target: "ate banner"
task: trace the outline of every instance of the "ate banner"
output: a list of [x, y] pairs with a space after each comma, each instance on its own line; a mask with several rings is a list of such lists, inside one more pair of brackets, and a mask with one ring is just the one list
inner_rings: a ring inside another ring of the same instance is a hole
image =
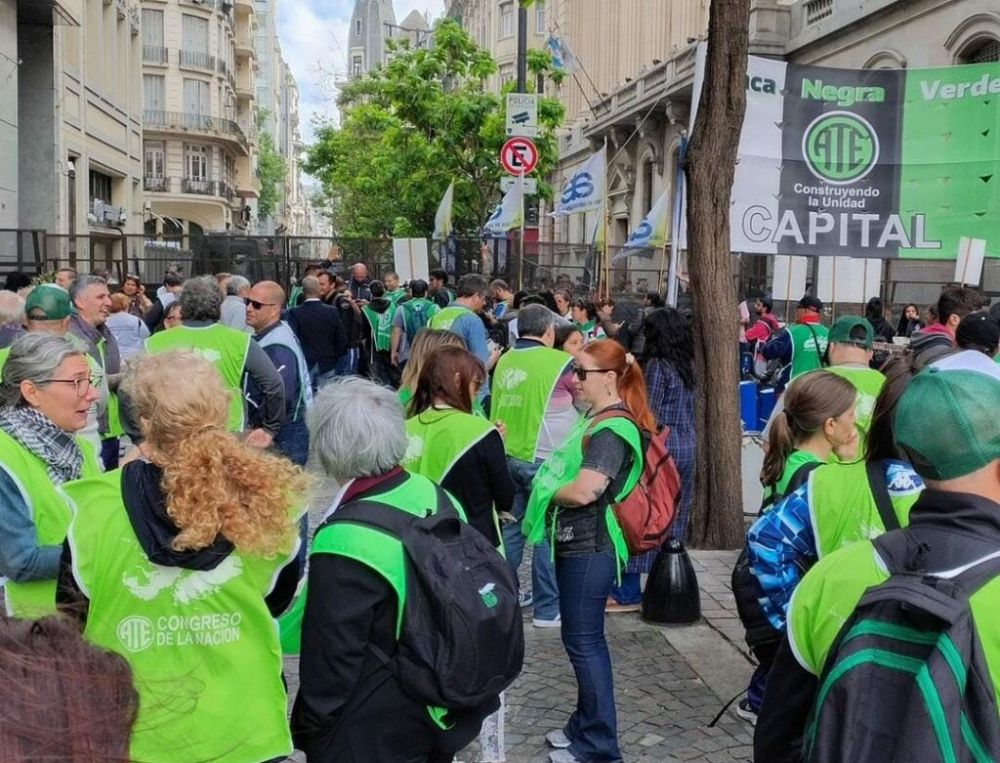
[[[792, 64], [750, 56], [746, 80], [747, 108], [741, 135], [731, 208], [731, 244], [734, 252], [799, 255], [898, 258], [955, 259], [961, 237], [986, 240], [987, 256], [1000, 257], [1000, 63], [904, 70], [848, 70]], [[695, 92], [700, 94], [701, 77], [697, 75]]]

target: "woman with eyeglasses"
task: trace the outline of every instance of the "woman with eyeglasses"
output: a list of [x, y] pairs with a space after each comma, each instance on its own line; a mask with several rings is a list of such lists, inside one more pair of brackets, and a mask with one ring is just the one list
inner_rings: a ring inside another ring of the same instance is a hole
[[486, 375], [485, 367], [473, 354], [459, 346], [441, 346], [425, 358], [407, 414], [408, 450], [402, 465], [408, 471], [422, 475], [441, 485], [457, 498], [465, 510], [469, 524], [478, 529], [494, 547], [501, 547], [498, 516], [510, 513], [514, 488], [507, 466], [501, 430], [489, 421], [473, 412], [477, 393]]
[[5, 593], [8, 612], [19, 618], [36, 618], [56, 612], [56, 586], [61, 550], [70, 520], [70, 511], [58, 490], [64, 483], [101, 473], [92, 444], [73, 435], [86, 426], [90, 407], [99, 394], [91, 384], [91, 372], [86, 355], [63, 338], [49, 333], [33, 332], [16, 339], [7, 359], [0, 388], [0, 507], [0, 574], [6, 578]]
[[614, 339], [598, 339], [587, 344], [576, 359], [574, 370], [579, 399], [591, 406], [588, 413], [540, 468], [535, 478], [523, 525], [525, 536], [535, 545], [546, 537], [552, 537], [559, 597], [562, 639], [578, 681], [577, 707], [563, 728], [548, 732], [546, 739], [554, 749], [549, 758], [556, 763], [608, 762], [620, 760], [611, 662], [605, 636], [605, 604], [628, 556], [624, 538], [611, 506], [627, 497], [638, 482], [644, 464], [643, 433], [655, 433], [656, 421], [648, 406], [642, 370]]

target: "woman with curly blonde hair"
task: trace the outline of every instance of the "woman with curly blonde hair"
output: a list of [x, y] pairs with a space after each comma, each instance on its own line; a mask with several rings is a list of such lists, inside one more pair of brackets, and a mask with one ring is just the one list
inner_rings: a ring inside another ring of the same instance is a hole
[[145, 459], [131, 462], [121, 469], [65, 489], [75, 514], [68, 533], [58, 597], [61, 608], [85, 622], [84, 636], [95, 645], [120, 653], [131, 665], [140, 694], [140, 713], [131, 741], [130, 758], [148, 763], [180, 763], [209, 760], [227, 763], [257, 763], [290, 755], [292, 748], [286, 718], [287, 695], [281, 679], [282, 664], [275, 618], [290, 603], [298, 580], [296, 516], [305, 505], [306, 478], [301, 470], [286, 460], [249, 447], [226, 429], [229, 397], [212, 363], [193, 352], [174, 351], [138, 358], [126, 374], [125, 389], [145, 439], [142, 448]]

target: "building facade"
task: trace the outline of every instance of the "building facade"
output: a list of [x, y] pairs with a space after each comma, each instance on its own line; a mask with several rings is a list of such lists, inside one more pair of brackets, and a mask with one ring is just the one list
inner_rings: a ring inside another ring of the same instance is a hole
[[[141, 146], [142, 96], [139, 64], [141, 53], [139, 9], [125, 0], [51, 0], [35, 3], [13, 0], [0, 0], [0, 152], [0, 228], [37, 229], [49, 234], [49, 255], [75, 261], [77, 257], [106, 261], [121, 254], [122, 234], [142, 231]], [[6, 259], [19, 247], [16, 237], [0, 234], [0, 256]]]
[[253, 0], [146, 0], [142, 1], [143, 185], [147, 211], [146, 234], [170, 236], [248, 229], [254, 217], [259, 185], [256, 175], [257, 113], [255, 8]]
[[386, 60], [386, 39], [390, 38], [393, 30], [397, 25], [392, 0], [355, 0], [354, 8], [348, 32], [347, 70], [344, 79], [349, 80], [359, 78]]

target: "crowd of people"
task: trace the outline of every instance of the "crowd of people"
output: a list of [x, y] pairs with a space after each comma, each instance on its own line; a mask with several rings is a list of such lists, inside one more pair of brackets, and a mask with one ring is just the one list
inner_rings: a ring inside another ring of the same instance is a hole
[[[300, 748], [309, 761], [450, 761], [475, 740], [481, 761], [504, 760], [505, 691], [522, 668], [525, 626], [558, 630], [577, 683], [576, 703], [545, 737], [554, 763], [611, 763], [622, 760], [606, 617], [639, 609], [657, 550], [632, 554], [616, 514], [645, 475], [647, 445], [664, 428], [681, 483], [674, 518], [661, 542], [685, 541], [694, 494], [696, 374], [691, 319], [652, 295], [618, 323], [613, 302], [591, 303], [562, 291], [528, 294], [471, 273], [452, 286], [443, 270], [405, 284], [392, 272], [375, 281], [360, 262], [343, 277], [317, 264], [288, 295], [280, 284], [224, 274], [183, 279], [169, 272], [154, 297], [132, 276], [120, 283], [63, 269], [52, 282], [0, 294], [0, 555], [8, 620], [0, 622], [0, 675], [16, 675], [0, 725], [0, 758], [19, 759], [276, 762]], [[827, 326], [824, 304], [809, 294], [798, 302], [794, 323], [783, 327], [763, 296], [744, 327], [744, 369], [781, 392], [764, 434], [763, 500], [733, 573], [733, 592], [757, 666], [735, 713], [754, 725], [755, 761], [932, 760], [927, 750], [948, 750], [947, 760], [987, 760], [1000, 743], [998, 632], [994, 626], [999, 568], [1000, 432], [993, 407], [1000, 398], [1000, 315], [975, 288], [946, 286], [926, 324], [909, 304], [894, 330], [880, 300]], [[317, 525], [310, 528], [309, 504], [323, 484], [337, 493]], [[281, 671], [286, 654], [299, 654], [299, 689], [290, 699]], [[532, 547], [530, 572], [520, 577], [526, 546]]]
[[[1000, 309], [972, 287], [948, 285], [924, 324], [915, 305], [906, 305], [894, 330], [877, 298], [868, 302], [864, 316], [843, 315], [827, 328], [822, 302], [808, 294], [798, 302], [794, 324], [781, 328], [766, 297], [755, 301], [756, 320], [745, 327], [743, 356], [774, 363], [763, 378], [782, 392], [765, 432], [764, 501], [733, 573], [733, 593], [757, 667], [736, 713], [755, 725], [754, 761], [986, 760], [1000, 738], [996, 694], [1000, 684], [995, 626], [989, 613], [1000, 595], [997, 580], [997, 502], [1000, 498], [1000, 437], [993, 408], [1000, 396]], [[939, 658], [948, 664], [946, 676], [934, 667]]]
[[[524, 659], [521, 610], [530, 611], [529, 627], [559, 629], [579, 687], [576, 708], [546, 736], [556, 763], [621, 760], [605, 616], [637, 609], [654, 552], [630, 559], [613, 510], [640, 481], [647, 442], [666, 425], [683, 483], [670, 536], [684, 540], [693, 494], [695, 374], [690, 320], [651, 293], [636, 317], [615, 324], [612, 300], [596, 305], [563, 292], [514, 293], [505, 282], [467, 274], [452, 286], [443, 270], [402, 285], [394, 272], [373, 281], [362, 263], [342, 278], [323, 266], [310, 267], [290, 295], [277, 283], [224, 274], [187, 278], [169, 272], [155, 294], [131, 275], [118, 284], [63, 268], [52, 282], [0, 293], [0, 566], [13, 639], [17, 621], [37, 621], [39, 632], [57, 641], [72, 622], [93, 650], [77, 655], [121, 703], [73, 743], [102, 759], [246, 762], [281, 760], [297, 747], [312, 761], [447, 761], [479, 736], [479, 760], [504, 760], [504, 692]], [[463, 569], [490, 577], [473, 592], [484, 624], [462, 634], [478, 649], [475, 668], [443, 665], [427, 656], [440, 647], [421, 626], [421, 613], [438, 603], [453, 617], [468, 616], [469, 604], [416, 584], [422, 560], [463, 550]], [[28, 761], [51, 743], [36, 723], [20, 728], [0, 714], [0, 735]], [[308, 507], [317, 487], [328, 482], [340, 489], [318, 526], [309, 528]], [[299, 689], [290, 710], [282, 675], [282, 654], [299, 654]], [[433, 538], [456, 530], [449, 517], [467, 524], [474, 540], [434, 545]], [[530, 581], [518, 579], [527, 543], [533, 547]], [[79, 723], [79, 709], [67, 709], [62, 721]], [[67, 731], [55, 720], [51, 736]]]

